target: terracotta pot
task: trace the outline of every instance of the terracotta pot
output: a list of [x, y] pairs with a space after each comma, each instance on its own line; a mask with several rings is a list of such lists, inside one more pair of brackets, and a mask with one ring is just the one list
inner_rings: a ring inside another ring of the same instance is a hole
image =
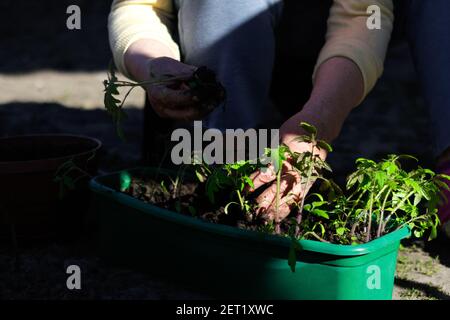
[[89, 195], [87, 184], [89, 177], [77, 170], [72, 170], [69, 174], [73, 181], [77, 180], [74, 189], [64, 188], [64, 194], [60, 194], [61, 184], [55, 181], [56, 172], [71, 159], [81, 169], [90, 175], [94, 175], [97, 170], [97, 153], [101, 146], [101, 142], [95, 139], [81, 136], [53, 134], [6, 137], [0, 139], [0, 235], [4, 237], [10, 235], [19, 238], [45, 238], [56, 235], [72, 235], [81, 231], [82, 224], [84, 215], [88, 207]]

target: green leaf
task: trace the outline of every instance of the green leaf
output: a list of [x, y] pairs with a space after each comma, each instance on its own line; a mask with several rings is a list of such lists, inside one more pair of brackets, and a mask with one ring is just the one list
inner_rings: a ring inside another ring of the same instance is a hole
[[356, 183], [357, 181], [358, 183], [358, 178], [362, 176], [359, 170], [352, 173], [347, 177], [347, 181], [346, 186], [347, 190], [351, 189]]
[[308, 133], [315, 136], [317, 133], [317, 129], [312, 125], [306, 122], [301, 122], [300, 125], [300, 127]]
[[346, 229], [345, 227], [340, 227], [336, 229], [336, 234], [340, 236], [341, 236], [345, 233]]
[[317, 197], [320, 201], [324, 201], [324, 198], [321, 194], [317, 193], [310, 193], [312, 194], [308, 194], [308, 198], [313, 197]]
[[397, 157], [400, 159], [400, 158], [414, 160], [415, 162], [419, 162], [418, 158], [415, 157], [411, 155], [403, 154], [405, 155], [401, 155]]
[[120, 191], [124, 192], [124, 191], [128, 190], [131, 185], [131, 179], [132, 181], [130, 174], [126, 172], [121, 172], [120, 175], [119, 179], [120, 181]]
[[290, 267], [292, 272], [294, 273], [296, 268], [297, 257], [296, 252], [301, 250], [301, 247], [297, 240], [293, 237], [291, 239], [291, 243], [289, 251], [288, 260], [288, 264]]
[[203, 183], [207, 180], [206, 179], [200, 172], [196, 170], [195, 172], [196, 176], [199, 181], [199, 182]]
[[239, 206], [239, 204], [235, 202], [229, 202], [224, 208], [224, 213], [228, 215], [229, 212], [228, 211], [230, 205], [234, 204]]
[[326, 142], [322, 140], [318, 140], [320, 141], [317, 141], [317, 145], [322, 149], [326, 150], [328, 152], [332, 152], [333, 150], [331, 146], [331, 145]]
[[325, 161], [320, 160], [319, 162], [321, 167], [322, 168], [328, 171], [328, 172], [332, 172], [332, 169], [330, 165]]
[[325, 233], [325, 226], [324, 228], [323, 224], [319, 223], [319, 224], [321, 231], [321, 236], [323, 237]]
[[388, 175], [391, 175], [398, 171], [399, 168], [397, 166], [394, 162], [387, 161], [382, 164], [382, 170], [386, 171]]
[[[118, 95], [121, 93], [118, 90], [118, 86], [114, 83], [110, 82], [112, 83], [109, 83], [109, 91], [112, 97], [114, 95]], [[120, 101], [121, 100], [117, 101], [120, 102]]]
[[405, 182], [406, 185], [412, 187], [415, 192], [422, 193], [422, 189], [419, 184], [419, 183], [412, 179], [406, 179]]
[[376, 166], [376, 162], [375, 161], [363, 158], [359, 158], [356, 160], [356, 164], [360, 166], [365, 169], [370, 168], [372, 168]]
[[313, 208], [317, 208], [323, 206], [324, 204], [328, 204], [328, 201], [314, 201], [316, 202], [312, 202], [312, 204]]
[[245, 176], [243, 177], [245, 182], [253, 189], [255, 188], [253, 187], [255, 187], [252, 179], [249, 178], [251, 177]]
[[435, 175], [439, 178], [440, 178], [450, 181], [450, 175], [442, 174], [437, 174], [439, 175]]
[[290, 267], [292, 272], [295, 273], [296, 263], [297, 262], [296, 251], [293, 245], [291, 244], [289, 251], [288, 260], [288, 264]]
[[329, 219], [329, 215], [328, 214], [325, 210], [318, 209], [314, 209], [310, 212], [320, 217], [327, 219]]
[[283, 161], [286, 160], [283, 151], [279, 146], [278, 148], [272, 149], [271, 154], [272, 165], [274, 166], [274, 170], [278, 173], [282, 168]]
[[436, 180], [434, 181], [436, 185], [440, 187], [442, 189], [447, 190], [445, 191], [450, 191], [450, 188], [448, 184], [444, 182], [439, 180]]
[[433, 177], [435, 176], [435, 172], [429, 169], [423, 169], [423, 172]]
[[382, 171], [378, 171], [376, 172], [375, 173], [375, 177], [374, 175], [375, 180], [380, 188], [384, 186], [385, 182], [387, 179], [386, 173]]
[[413, 231], [415, 237], [419, 238], [422, 237], [423, 233], [423, 231], [415, 230], [414, 229], [414, 233]]
[[422, 199], [422, 195], [421, 194], [417, 194], [414, 196], [414, 200], [413, 205], [416, 206], [419, 204]]
[[433, 225], [431, 231], [430, 235], [428, 239], [429, 241], [435, 239], [437, 236], [437, 229], [435, 225]]
[[113, 60], [111, 59], [108, 65], [108, 70], [110, 78], [111, 79], [112, 79], [116, 78], [115, 73], [115, 65]]

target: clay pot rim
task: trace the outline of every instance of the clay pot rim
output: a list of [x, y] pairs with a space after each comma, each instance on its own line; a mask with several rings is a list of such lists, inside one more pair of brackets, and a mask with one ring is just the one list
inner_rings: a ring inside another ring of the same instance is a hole
[[83, 135], [69, 134], [56, 134], [47, 133], [43, 134], [33, 134], [9, 136], [0, 138], [0, 143], [3, 141], [13, 139], [48, 137], [67, 138], [74, 138], [92, 142], [96, 145], [84, 152], [71, 154], [66, 156], [30, 160], [8, 161], [0, 161], [0, 173], [17, 173], [50, 171], [54, 169], [54, 167], [59, 165], [72, 158], [79, 158], [94, 152], [95, 154], [102, 146], [102, 142], [95, 138]]

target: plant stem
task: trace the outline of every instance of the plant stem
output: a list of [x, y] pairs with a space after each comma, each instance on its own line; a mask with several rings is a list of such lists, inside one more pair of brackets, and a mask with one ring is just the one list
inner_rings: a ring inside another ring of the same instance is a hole
[[280, 193], [280, 189], [281, 177], [282, 165], [283, 165], [280, 161], [280, 166], [278, 169], [277, 175], [276, 188], [276, 208], [277, 216], [279, 213], [279, 207]]
[[236, 190], [237, 196], [238, 196], [241, 208], [241, 210], [245, 212], [244, 203], [244, 201], [240, 192], [237, 188]]
[[379, 198], [388, 187], [387, 185], [383, 187], [378, 193], [375, 197], [377, 199]]
[[133, 89], [137, 88], [134, 86], [132, 87], [131, 87], [125, 95], [123, 99], [122, 100], [121, 104], [120, 104], [119, 108], [122, 108], [125, 102], [129, 95], [133, 90]]
[[356, 217], [356, 221], [352, 226], [350, 235], [351, 237], [355, 236], [355, 232], [356, 228], [360, 223], [360, 221], [359, 220], [362, 215], [365, 214], [365, 210], [364, 210]]
[[275, 232], [276, 234], [280, 234], [281, 233], [280, 224], [281, 223], [277, 222], [275, 224]]
[[355, 235], [356, 227], [358, 226], [359, 222], [360, 221], [356, 221], [352, 226], [350, 234], [351, 237], [354, 237]]
[[330, 243], [330, 242], [322, 238], [314, 232], [312, 231], [306, 233], [303, 235], [303, 239], [304, 238], [309, 235], [311, 235], [317, 239], [318, 240], [325, 243]]
[[378, 228], [377, 233], [377, 237], [378, 239], [381, 235], [382, 228], [384, 215], [385, 205], [386, 207], [387, 200], [389, 196], [392, 191], [393, 190], [389, 189], [384, 198], [384, 199], [380, 212], [380, 216]]
[[308, 169], [307, 178], [303, 189], [301, 202], [299, 207], [299, 211], [296, 218], [297, 223], [295, 231], [295, 235], [297, 238], [300, 232], [300, 224], [302, 220], [302, 215], [306, 196], [306, 192], [311, 179], [312, 173], [314, 166], [314, 150], [316, 143], [314, 135], [311, 140], [312, 147], [311, 148], [311, 152], [310, 161]]
[[140, 86], [161, 84], [174, 81], [181, 80], [185, 80], [189, 79], [189, 76], [180, 76], [176, 77], [171, 77], [166, 79], [158, 80], [148, 80], [140, 82], [117, 81], [113, 82], [115, 83], [117, 87], [126, 87], [124, 86], [135, 87]]
[[413, 218], [406, 222], [402, 224], [398, 227], [397, 228], [396, 230], [398, 230], [402, 228], [406, 225], [412, 222], [417, 220], [426, 218], [425, 216], [427, 215], [425, 214], [414, 218]]
[[386, 220], [383, 224], [382, 233], [384, 233], [388, 222], [389, 222], [392, 216], [405, 202], [408, 199], [414, 194], [414, 191], [411, 191], [404, 199], [400, 201], [398, 205], [394, 208], [386, 219]]
[[368, 190], [363, 190], [365, 191], [361, 192], [357, 199], [350, 210], [350, 214], [348, 215], [347, 216], [345, 223], [346, 224], [347, 224], [349, 217], [350, 219], [351, 214], [363, 196], [367, 191]]
[[373, 191], [371, 193], [370, 201], [370, 205], [368, 215], [369, 213], [368, 221], [368, 225], [366, 237], [366, 242], [369, 242], [371, 237], [370, 233], [371, 233], [372, 216], [373, 210], [373, 202], [374, 198]]

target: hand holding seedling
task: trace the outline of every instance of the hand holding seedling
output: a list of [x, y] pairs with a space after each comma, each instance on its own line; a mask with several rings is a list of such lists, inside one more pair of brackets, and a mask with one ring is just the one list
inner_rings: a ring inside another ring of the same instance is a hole
[[[154, 82], [154, 84], [149, 84], [145, 86], [150, 104], [156, 113], [163, 118], [170, 118], [180, 120], [193, 120], [203, 118], [205, 110], [199, 107], [199, 100], [191, 94], [190, 87], [182, 80], [187, 80], [193, 76], [197, 68], [167, 57], [154, 58], [148, 62], [149, 80]], [[167, 83], [158, 81], [168, 79]]]
[[[197, 68], [183, 64], [170, 58], [165, 57], [151, 60], [150, 69], [153, 67], [163, 75], [157, 75], [150, 70], [150, 75], [140, 82], [134, 82], [119, 80], [116, 75], [114, 65], [110, 64], [108, 75], [108, 79], [104, 81], [104, 104], [107, 111], [111, 116], [116, 126], [119, 137], [124, 139], [124, 135], [121, 127], [121, 122], [126, 118], [126, 114], [123, 109], [124, 104], [128, 96], [134, 88], [141, 87], [146, 90], [153, 108], [162, 117], [167, 117], [180, 120], [189, 120], [202, 117], [208, 114], [225, 100], [225, 88], [217, 81], [215, 73], [211, 70], [204, 66]], [[123, 87], [129, 88], [123, 98], [119, 100], [121, 92], [118, 90]], [[164, 73], [169, 71], [177, 73], [176, 75]]]
[[[173, 50], [157, 41], [142, 39], [132, 43], [126, 51], [123, 58], [123, 70], [136, 81], [119, 80], [115, 72], [115, 67], [112, 62], [109, 68], [108, 79], [104, 81], [104, 102], [106, 110], [111, 116], [115, 124], [119, 137], [124, 138], [121, 123], [126, 117], [123, 107], [128, 96], [134, 88], [141, 87], [146, 91], [153, 109], [162, 117], [183, 120], [190, 120], [204, 117], [225, 100], [225, 90], [213, 71], [204, 66], [196, 67], [179, 62]], [[126, 92], [121, 98], [121, 88], [126, 88]]]
[[[294, 206], [303, 205], [306, 196], [313, 183], [315, 182], [317, 171], [321, 169], [327, 154], [332, 149], [325, 142], [316, 139], [317, 133], [316, 129], [306, 123], [301, 123], [296, 130], [299, 133], [294, 136], [288, 134], [282, 135], [281, 144], [276, 150], [271, 150], [272, 164], [254, 173], [251, 177], [254, 187], [249, 191], [251, 192], [267, 184], [272, 183], [256, 200], [258, 204], [257, 214], [269, 221], [273, 221], [278, 224], [289, 215]], [[301, 158], [298, 156], [305, 155]]]
[[[310, 152], [308, 159], [318, 163], [324, 161], [327, 153], [326, 148], [312, 148], [313, 143], [297, 140], [298, 135], [310, 134], [305, 128], [297, 126], [301, 122], [307, 122], [317, 127], [320, 137], [316, 137], [316, 132], [313, 139], [319, 138], [331, 142], [338, 134], [348, 114], [358, 103], [361, 98], [363, 90], [363, 82], [358, 67], [352, 62], [345, 58], [336, 57], [326, 61], [318, 68], [312, 93], [310, 99], [303, 107], [301, 111], [286, 121], [280, 129], [281, 142], [295, 153]], [[300, 183], [300, 176], [305, 173], [291, 168], [292, 164], [292, 157], [287, 156], [281, 169], [277, 174], [270, 168], [264, 173], [257, 173], [253, 176], [255, 187], [273, 183], [258, 199], [260, 213], [270, 220], [277, 222], [284, 219], [289, 213], [295, 204], [302, 201], [315, 179], [313, 177]], [[278, 200], [275, 195], [278, 188], [282, 197]], [[280, 174], [279, 186], [274, 182]]]

